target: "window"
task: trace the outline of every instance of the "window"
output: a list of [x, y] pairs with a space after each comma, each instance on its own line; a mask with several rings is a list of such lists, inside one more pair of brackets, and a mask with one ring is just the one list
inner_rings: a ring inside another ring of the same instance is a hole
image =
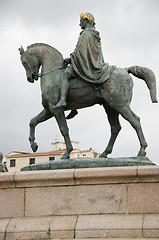
[[35, 158], [30, 158], [29, 161], [29, 165], [35, 164]]
[[49, 157], [49, 161], [51, 161], [55, 160], [55, 157]]
[[86, 154], [83, 154], [83, 156], [86, 156]]
[[15, 167], [16, 165], [16, 159], [11, 159], [10, 162], [10, 167]]

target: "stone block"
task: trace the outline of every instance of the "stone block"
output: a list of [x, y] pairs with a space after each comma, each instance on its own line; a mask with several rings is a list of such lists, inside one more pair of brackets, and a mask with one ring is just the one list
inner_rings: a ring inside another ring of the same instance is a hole
[[74, 175], [75, 175], [76, 184], [78, 185], [85, 184], [96, 184], [115, 183], [123, 183], [136, 182], [138, 181], [137, 172], [137, 166], [128, 166], [126, 167], [119, 167], [95, 168], [79, 169], [75, 169]]
[[16, 233], [8, 233], [7, 235], [7, 239], [5, 240], [49, 240], [53, 239], [53, 240], [57, 239], [61, 240], [62, 239], [69, 239], [73, 238], [74, 234], [74, 233], [73, 229], [72, 231], [53, 231], [49, 233], [45, 232], [40, 232], [42, 231], [36, 232], [32, 232]]
[[119, 238], [134, 237], [134, 238], [138, 237], [142, 237], [142, 227], [143, 215], [138, 215], [116, 214], [112, 214], [110, 215], [87, 215], [79, 216], [79, 218], [76, 227], [76, 237], [79, 238], [100, 238], [104, 237], [111, 238]]
[[[105, 237], [107, 238], [81, 238], [83, 239], [79, 238], [72, 238], [68, 240], [75, 240], [73, 239], [80, 240], [133, 240], [132, 238], [117, 238], [119, 237], [115, 238], [109, 238]], [[135, 238], [134, 240], [154, 240], [158, 240], [158, 238], [152, 238], [154, 239], [150, 238]], [[59, 239], [55, 239], [52, 238], [48, 240], [62, 240], [58, 238]]]
[[[70, 239], [69, 237], [69, 240], [76, 240], [74, 239], [79, 240], [158, 240], [158, 238], [134, 238], [136, 239], [132, 238], [119, 238], [121, 237], [117, 238], [119, 237], [115, 238], [106, 238], [108, 237], [104, 238], [103, 237], [101, 238], [81, 238], [83, 239], [79, 238], [72, 238]], [[62, 240], [58, 238], [58, 239], [57, 239], [52, 238], [48, 240], [60, 240]], [[47, 240], [49, 239], [45, 239]]]
[[159, 230], [159, 214], [145, 214], [144, 217], [143, 229], [145, 230], [146, 229], [153, 230], [151, 229]]
[[3, 188], [10, 188], [15, 187], [14, 174], [16, 173], [6, 172], [2, 173], [4, 172], [0, 173], [0, 189]]
[[128, 212], [131, 213], [159, 213], [159, 183], [142, 183], [140, 184], [129, 184], [128, 187]]
[[73, 169], [65, 170], [51, 170], [39, 171], [35, 171], [19, 172], [15, 174], [16, 187], [26, 187], [45, 186], [57, 186], [61, 185], [65, 186], [69, 185], [73, 185], [75, 184], [74, 182]]
[[5, 232], [9, 223], [10, 219], [0, 219], [0, 239], [5, 239], [4, 236], [5, 236]]
[[92, 237], [97, 237], [95, 238], [101, 239], [103, 237], [108, 238], [112, 238], [110, 239], [114, 240], [115, 237], [119, 237], [118, 240], [120, 240], [122, 238], [129, 238], [129, 239], [131, 238], [142, 237], [142, 230], [134, 230], [136, 229], [130, 230], [107, 230], [104, 229], [100, 230], [91, 230], [77, 231], [76, 233], [77, 237], [79, 237], [83, 239], [83, 237], [89, 237], [87, 238], [92, 239]]
[[50, 216], [52, 217], [26, 218], [28, 217], [22, 218], [17, 218], [11, 219], [11, 221], [8, 227], [7, 234], [7, 240], [13, 240], [22, 239], [20, 240], [26, 239], [24, 240], [31, 239], [37, 239], [64, 238], [73, 238], [74, 236], [74, 230], [77, 216]]
[[145, 239], [147, 240], [149, 238], [153, 240], [156, 239], [158, 240], [159, 238], [159, 230], [143, 230], [143, 237], [147, 238]]
[[60, 187], [30, 188], [26, 189], [26, 205], [25, 212], [26, 216], [35, 216], [58, 215], [66, 215], [87, 214], [91, 214], [114, 213], [126, 213], [126, 185], [122, 184], [122, 185], [115, 184], [113, 185], [98, 185], [78, 186], [70, 187], [72, 186], [64, 187]]
[[138, 168], [138, 172], [139, 182], [159, 182], [159, 166], [139, 166]]
[[[99, 238], [101, 239], [97, 238], [81, 238], [83, 239], [79, 238], [76, 238], [76, 240], [158, 240], [158, 238], [152, 238], [154, 239], [150, 238], [136, 238], [135, 236], [135, 239], [131, 238], [121, 238], [119, 237], [115, 238], [117, 237], [113, 238], [109, 238], [105, 237], [107, 238]], [[60, 239], [53, 239], [56, 240], [62, 240]], [[74, 239], [69, 239], [72, 240]], [[52, 238], [51, 240], [53, 240]]]
[[147, 214], [144, 216], [143, 231], [143, 236], [146, 237], [154, 237], [152, 238], [158, 237], [159, 239], [159, 214]]
[[20, 217], [24, 216], [24, 189], [14, 189], [10, 188], [12, 189], [0, 189], [0, 216], [1, 218], [10, 217]]

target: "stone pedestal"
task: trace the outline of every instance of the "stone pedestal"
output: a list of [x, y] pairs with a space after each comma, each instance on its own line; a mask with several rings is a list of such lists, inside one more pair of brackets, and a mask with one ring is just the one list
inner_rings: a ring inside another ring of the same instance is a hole
[[159, 166], [125, 166], [123, 167], [107, 167], [93, 168], [73, 169], [51, 170], [34, 171], [11, 173], [0, 173], [0, 239], [11, 240], [19, 240], [64, 239], [93, 240], [98, 239], [127, 240], [132, 238], [139, 239], [159, 239]]

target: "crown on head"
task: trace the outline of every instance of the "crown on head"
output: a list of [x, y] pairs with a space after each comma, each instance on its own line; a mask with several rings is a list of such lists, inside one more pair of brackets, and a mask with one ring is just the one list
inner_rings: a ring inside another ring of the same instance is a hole
[[90, 21], [94, 23], [94, 18], [92, 14], [86, 13], [82, 13], [81, 12], [80, 17], [84, 19], [88, 19]]

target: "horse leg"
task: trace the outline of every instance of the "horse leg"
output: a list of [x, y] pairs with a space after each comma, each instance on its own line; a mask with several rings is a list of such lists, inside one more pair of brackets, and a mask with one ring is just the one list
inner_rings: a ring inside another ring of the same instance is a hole
[[110, 123], [111, 129], [111, 136], [108, 144], [105, 150], [99, 157], [102, 158], [107, 158], [107, 155], [111, 153], [116, 139], [120, 130], [121, 130], [121, 126], [119, 120], [119, 113], [115, 110], [111, 108], [105, 107], [104, 105], [105, 110], [107, 114], [109, 123]]
[[125, 107], [118, 108], [119, 113], [123, 116], [123, 118], [127, 120], [132, 126], [135, 130], [137, 134], [140, 144], [140, 149], [138, 153], [138, 156], [145, 156], [146, 154], [145, 150], [147, 146], [148, 146], [143, 133], [140, 122], [140, 118], [131, 110], [129, 106], [123, 106]]
[[35, 128], [38, 124], [47, 120], [51, 118], [52, 117], [54, 116], [49, 112], [44, 109], [38, 114], [38, 115], [31, 119], [29, 126], [30, 126], [30, 130], [29, 139], [31, 147], [34, 153], [35, 152], [36, 152], [38, 148], [38, 146], [36, 142], [35, 141]]
[[52, 112], [54, 115], [58, 124], [60, 131], [64, 138], [66, 145], [66, 150], [61, 159], [69, 159], [70, 157], [70, 153], [73, 149], [70, 138], [69, 134], [69, 130], [67, 124], [64, 112], [62, 108], [55, 109], [53, 109]]

